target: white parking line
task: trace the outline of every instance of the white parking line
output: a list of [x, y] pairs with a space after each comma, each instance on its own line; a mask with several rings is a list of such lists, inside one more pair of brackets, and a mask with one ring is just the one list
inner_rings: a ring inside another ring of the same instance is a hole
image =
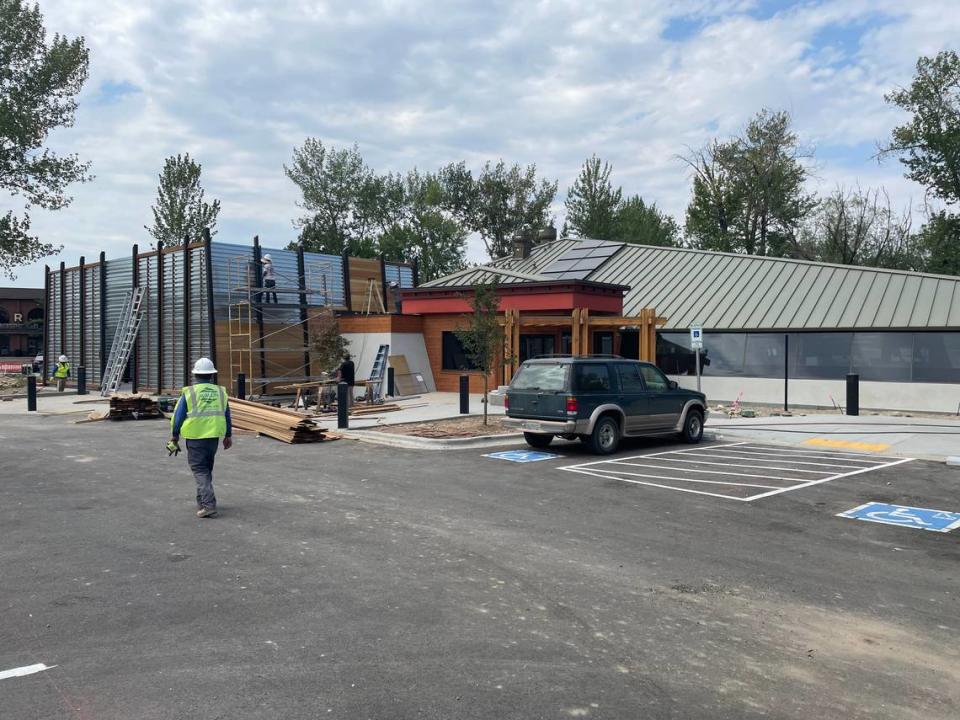
[[[850, 451], [828, 450], [819, 451], [811, 449], [797, 449], [766, 446], [756, 446], [746, 442], [737, 444], [739, 448], [745, 450], [751, 449], [775, 451], [782, 454], [792, 454], [805, 455], [812, 454], [829, 457], [837, 456], [837, 459], [844, 459], [843, 456], [847, 456], [851, 459], [866, 460], [872, 460], [882, 462], [889, 462], [890, 456]], [[708, 446], [703, 448], [704, 450], [717, 448], [721, 446]]]
[[3, 671], [0, 671], [0, 680], [16, 677], [21, 677], [33, 674], [54, 668], [55, 666], [47, 666], [42, 663], [15, 668]]
[[[787, 454], [777, 451], [766, 451], [756, 450], [752, 448], [735, 448], [727, 451], [749, 456], [764, 457], [775, 457], [784, 459], [793, 457], [820, 460], [831, 460], [831, 465], [843, 463], [856, 464], [868, 463], [879, 464], [884, 464], [889, 462], [890, 458], [885, 458], [881, 460], [876, 460], [868, 458], [861, 459], [852, 457], [832, 458], [828, 455], [820, 454], [794, 453]], [[705, 451], [710, 448], [704, 448]]]
[[[782, 456], [778, 447], [752, 444], [744, 442], [680, 450], [673, 450], [565, 466], [559, 469], [609, 480], [614, 479], [629, 483], [749, 502], [800, 489], [909, 462], [912, 458], [896, 459], [884, 458], [882, 462], [866, 457], [867, 465], [856, 465], [857, 460], [848, 453], [837, 453], [837, 459], [829, 452], [813, 455], [816, 461], [791, 459], [796, 456], [807, 457], [811, 454], [784, 448]], [[737, 488], [760, 489], [766, 491], [743, 497], [665, 484], [665, 482], [728, 487], [732, 492]], [[770, 455], [793, 467], [755, 463], [777, 462], [758, 455]], [[723, 476], [724, 479], [682, 477], [691, 473], [711, 476]], [[803, 465], [817, 469], [800, 468], [796, 465]], [[792, 483], [784, 488], [779, 482]], [[725, 478], [743, 478], [741, 482]], [[804, 475], [819, 476], [805, 479]], [[764, 479], [773, 484], [763, 484]], [[745, 455], [752, 451], [755, 455]]]

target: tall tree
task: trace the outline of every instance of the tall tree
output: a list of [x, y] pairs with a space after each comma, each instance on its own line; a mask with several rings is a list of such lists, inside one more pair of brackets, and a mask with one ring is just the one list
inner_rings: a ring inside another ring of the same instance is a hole
[[923, 269], [927, 272], [954, 275], [960, 275], [960, 216], [942, 211], [930, 213], [927, 221], [915, 236], [915, 240], [925, 260]]
[[518, 164], [508, 167], [501, 159], [494, 166], [488, 161], [475, 179], [463, 163], [450, 165], [441, 170], [441, 176], [450, 191], [449, 206], [467, 229], [480, 234], [490, 258], [495, 259], [509, 254], [512, 236], [524, 228], [542, 229], [551, 224], [549, 211], [557, 190], [557, 183], [536, 177], [536, 166], [532, 164], [523, 169]]
[[215, 226], [220, 209], [219, 199], [208, 204], [204, 199], [204, 191], [200, 184], [202, 167], [187, 154], [167, 157], [160, 175], [156, 203], [152, 206], [153, 226], [143, 226], [154, 239], [167, 245], [178, 245], [186, 238], [194, 240], [199, 238], [204, 228], [209, 228], [211, 235], [216, 234]]
[[817, 203], [804, 189], [808, 173], [803, 161], [813, 154], [800, 146], [788, 113], [763, 110], [749, 122], [741, 135], [727, 142], [716, 142], [684, 159], [694, 172], [693, 196], [687, 215], [687, 233], [697, 246], [760, 255], [782, 255], [790, 252], [790, 241], [804, 219]]
[[483, 375], [483, 404], [484, 410], [483, 421], [485, 426], [488, 421], [488, 404], [489, 376], [494, 370], [498, 351], [503, 345], [503, 329], [498, 321], [498, 309], [497, 282], [479, 283], [474, 286], [474, 293], [470, 301], [473, 312], [468, 316], [469, 324], [466, 328], [456, 330], [455, 335], [461, 343], [468, 358], [474, 366]]
[[656, 246], [677, 247], [680, 243], [680, 228], [674, 219], [657, 208], [655, 203], [647, 205], [639, 195], [634, 195], [621, 202], [616, 209], [612, 239], [633, 243]]
[[15, 267], [60, 251], [51, 244], [42, 242], [30, 233], [31, 223], [30, 210], [35, 206], [48, 210], [65, 208], [73, 199], [65, 193], [69, 184], [89, 180], [89, 163], [80, 161], [76, 155], [59, 155], [43, 147], [50, 131], [58, 127], [72, 127], [77, 106], [76, 97], [88, 76], [88, 51], [82, 37], [71, 40], [56, 33], [49, 43], [38, 5], [31, 6], [21, 0], [0, 0], [0, 187], [12, 196], [22, 198], [22, 211], [15, 213], [12, 209], [0, 217], [0, 271], [12, 278]]
[[579, 175], [569, 189], [565, 201], [567, 225], [577, 236], [605, 240], [613, 239], [616, 232], [618, 210], [622, 199], [622, 189], [614, 188], [610, 180], [612, 166], [595, 155], [584, 161]]

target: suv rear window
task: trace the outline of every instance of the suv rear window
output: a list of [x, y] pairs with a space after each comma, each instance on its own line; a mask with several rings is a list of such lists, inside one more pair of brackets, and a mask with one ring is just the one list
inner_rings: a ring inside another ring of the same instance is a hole
[[576, 390], [587, 392], [609, 391], [611, 387], [609, 368], [606, 364], [596, 363], [585, 363], [575, 365]]
[[522, 366], [510, 384], [510, 389], [515, 390], [566, 391], [567, 364], [557, 363], [555, 364], [534, 364]]

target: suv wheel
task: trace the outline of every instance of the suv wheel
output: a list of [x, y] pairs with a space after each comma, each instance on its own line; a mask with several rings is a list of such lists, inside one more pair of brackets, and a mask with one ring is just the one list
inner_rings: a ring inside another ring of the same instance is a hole
[[548, 447], [553, 439], [553, 435], [528, 432], [524, 432], [524, 438], [527, 444], [535, 448], [544, 448]]
[[619, 444], [620, 438], [620, 431], [619, 424], [614, 417], [608, 415], [602, 417], [598, 420], [590, 437], [590, 447], [594, 454], [605, 455], [615, 452]]
[[703, 432], [703, 413], [698, 409], [691, 409], [686, 416], [681, 434], [682, 439], [686, 442], [694, 444], [699, 443], [702, 438]]

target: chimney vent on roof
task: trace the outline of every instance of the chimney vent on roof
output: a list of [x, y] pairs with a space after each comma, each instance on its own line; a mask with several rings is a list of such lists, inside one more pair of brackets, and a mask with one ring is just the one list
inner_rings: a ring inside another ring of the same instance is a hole
[[513, 259], [525, 259], [529, 257], [534, 243], [534, 232], [529, 228], [524, 228], [515, 234], [512, 242], [513, 246]]
[[542, 229], [538, 233], [538, 244], [541, 243], [556, 241], [557, 237], [557, 229], [552, 225]]

